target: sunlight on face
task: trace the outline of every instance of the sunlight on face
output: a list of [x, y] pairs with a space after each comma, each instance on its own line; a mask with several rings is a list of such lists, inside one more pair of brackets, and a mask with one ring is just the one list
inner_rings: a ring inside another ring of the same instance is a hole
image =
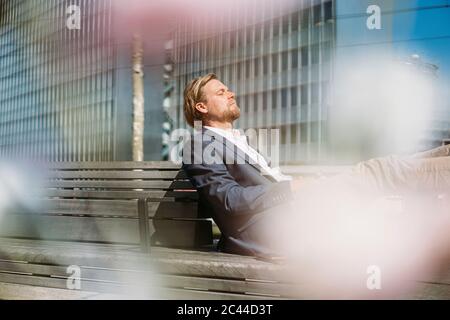
[[239, 107], [236, 103], [235, 94], [231, 91], [219, 80], [213, 79], [206, 84], [203, 89], [206, 99], [207, 115], [207, 119], [211, 121], [224, 122], [231, 122], [239, 118], [240, 114], [240, 111]]

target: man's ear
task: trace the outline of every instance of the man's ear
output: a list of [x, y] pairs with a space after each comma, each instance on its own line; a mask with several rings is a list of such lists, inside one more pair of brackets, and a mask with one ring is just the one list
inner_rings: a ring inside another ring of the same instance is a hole
[[206, 105], [202, 102], [200, 102], [195, 105], [196, 110], [203, 114], [207, 114], [208, 113], [208, 109]]

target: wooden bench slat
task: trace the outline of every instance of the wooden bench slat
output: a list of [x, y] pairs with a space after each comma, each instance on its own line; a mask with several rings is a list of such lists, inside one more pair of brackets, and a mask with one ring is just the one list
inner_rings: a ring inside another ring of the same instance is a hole
[[106, 170], [86, 171], [60, 171], [51, 170], [45, 173], [45, 177], [51, 179], [128, 179], [126, 180], [136, 179], [187, 179], [187, 176], [184, 171], [174, 170], [171, 171], [167, 170], [158, 170], [136, 171], [110, 171]]
[[[270, 299], [270, 297], [245, 294], [241, 294], [209, 291], [191, 290], [172, 288], [157, 287], [153, 285], [149, 285], [145, 291], [141, 289], [139, 293], [141, 298], [156, 299], [180, 299], [184, 297], [184, 299]], [[24, 285], [31, 285], [37, 287], [48, 287], [58, 289], [66, 289], [66, 279], [53, 278], [14, 274], [0, 274], [0, 287], [4, 283], [18, 283]], [[120, 295], [124, 298], [139, 297], [133, 289], [123, 284], [117, 283], [86, 281], [81, 280], [81, 287], [84, 292], [97, 292], [99, 293], [106, 292]], [[3, 298], [7, 298], [6, 293], [3, 291]], [[70, 290], [74, 293], [81, 291], [75, 290]]]
[[180, 169], [181, 165], [173, 163], [169, 161], [144, 161], [140, 162], [126, 161], [114, 161], [110, 162], [54, 162], [46, 163], [42, 166], [49, 169], [70, 170], [94, 169], [109, 170], [132, 169], [148, 169], [152, 170], [169, 169], [173, 170]]
[[[89, 199], [41, 199], [35, 201], [36, 208], [34, 214], [73, 215], [106, 216], [111, 216], [136, 218], [138, 215], [137, 200], [111, 200]], [[194, 219], [201, 218], [199, 215], [196, 202], [148, 202], [147, 205], [149, 218], [175, 218]]]
[[151, 256], [141, 255], [137, 246], [135, 253], [130, 250], [134, 246], [128, 246], [112, 244], [109, 250], [98, 244], [69, 243], [65, 242], [39, 241], [0, 238], [0, 259], [9, 260], [25, 260], [31, 263], [69, 265], [73, 264], [97, 267], [106, 267], [114, 269], [123, 268], [133, 269], [137, 266], [150, 266], [154, 270], [161, 273], [207, 277], [235, 279], [253, 279], [286, 282], [291, 280], [287, 276], [283, 266], [258, 260], [253, 257], [241, 256], [216, 252], [205, 252], [153, 246]]
[[33, 214], [53, 214], [76, 215], [108, 216], [116, 216], [136, 218], [138, 214], [137, 206], [138, 200], [108, 200], [74, 199], [40, 199], [35, 202], [37, 211]]
[[162, 180], [146, 181], [101, 181], [91, 181], [75, 180], [71, 181], [63, 180], [50, 180], [45, 182], [45, 187], [50, 188], [100, 188], [123, 189], [195, 189], [189, 181], [166, 181]]
[[97, 242], [139, 243], [138, 223], [137, 219], [102, 218], [92, 217], [47, 216], [33, 215], [10, 214], [4, 216], [0, 222], [0, 235], [6, 237], [12, 237], [54, 240]]
[[52, 197], [97, 198], [102, 199], [134, 199], [146, 197], [152, 199], [168, 201], [187, 200], [198, 200], [198, 194], [195, 190], [179, 191], [148, 190], [136, 191], [124, 191], [110, 190], [106, 191], [90, 190], [78, 190], [56, 189], [47, 189], [43, 192], [43, 196]]
[[260, 296], [248, 294], [243, 295], [239, 294], [221, 292], [205, 291], [187, 290], [172, 288], [163, 288], [159, 293], [160, 299], [185, 300], [259, 300], [278, 299], [265, 296]]
[[[145, 271], [141, 270], [128, 270], [86, 267], [80, 266], [80, 278], [87, 281], [93, 280], [109, 282], [138, 283], [142, 281], [150, 280], [162, 286], [176, 288], [196, 288], [204, 290], [221, 291], [239, 293], [267, 294], [267, 292], [272, 292], [272, 296], [276, 296], [293, 297], [298, 294], [297, 288], [292, 285], [269, 282], [262, 282], [222, 279], [218, 279], [198, 277], [192, 277], [177, 275], [157, 274], [149, 270]], [[11, 272], [23, 274], [43, 275], [57, 277], [61, 278], [68, 277], [67, 266], [58, 266], [0, 261], [0, 273]]]
[[[58, 289], [67, 289], [67, 280], [60, 278], [54, 278], [42, 276], [25, 275], [21, 274], [16, 274], [0, 273], [0, 287], [2, 282], [5, 283], [11, 283], [34, 286], [42, 287], [46, 287]], [[81, 290], [89, 292], [106, 292], [114, 294], [119, 294], [124, 292], [125, 285], [120, 283], [103, 282], [87, 281], [81, 281]], [[70, 291], [76, 292], [79, 290], [71, 290]]]
[[[109, 298], [131, 298], [133, 291], [127, 289], [126, 285], [118, 283], [87, 281], [81, 280], [81, 290], [61, 290], [66, 288], [66, 279], [14, 274], [0, 273], [0, 299], [17, 299], [21, 297], [29, 299], [46, 299], [49, 295], [47, 291], [58, 290], [58, 295], [52, 297], [55, 299], [83, 299], [95, 298], [95, 293], [100, 293], [101, 297], [108, 299], [108, 296], [101, 295], [104, 292], [110, 293]], [[159, 287], [155, 288], [149, 285], [147, 298], [166, 299], [218, 299], [222, 300], [231, 299], [279, 299], [279, 298], [262, 295], [249, 294], [242, 294], [212, 291], [206, 291], [190, 289], [170, 288]], [[415, 291], [404, 297], [398, 298], [411, 299], [430, 299], [446, 300], [450, 299], [450, 286], [446, 285], [430, 283], [420, 283]], [[30, 286], [22, 289], [22, 296], [18, 296], [17, 287], [26, 285]], [[305, 294], [295, 298], [310, 298]], [[39, 294], [35, 294], [34, 289], [39, 289]], [[10, 287], [9, 284], [15, 284]]]
[[[209, 261], [215, 272], [212, 276], [218, 278], [237, 276], [242, 279], [248, 278], [273, 280], [280, 279], [283, 274], [283, 267], [265, 262], [259, 261], [251, 257], [245, 257], [214, 252], [212, 253], [156, 247], [152, 251], [152, 255], [141, 261], [138, 258], [134, 263], [132, 257], [136, 258], [140, 255], [129, 256], [125, 251], [108, 252], [103, 245], [91, 246], [80, 244], [73, 244], [74, 247], [86, 247], [86, 249], [78, 253], [78, 256], [73, 256], [78, 250], [66, 250], [69, 247], [67, 243], [60, 243], [61, 247], [60, 250], [55, 250], [53, 254], [49, 254], [44, 251], [37, 250], [37, 248], [49, 242], [41, 241], [37, 243], [25, 240], [18, 240], [0, 239], [0, 244], [10, 242], [12, 245], [29, 246], [30, 248], [26, 250], [29, 260], [38, 261], [41, 263], [62, 263], [66, 265], [74, 264], [81, 265], [87, 262], [95, 269], [95, 267], [101, 267], [117, 269], [125, 268], [129, 270], [131, 265], [133, 270], [138, 265], [150, 268], [155, 271], [177, 275], [198, 275], [203, 278], [208, 274], [205, 270], [208, 266], [205, 264]], [[3, 246], [0, 252], [4, 257], [17, 258], [17, 254], [9, 254], [12, 252], [17, 252], [18, 250], [11, 251], [7, 246]], [[447, 277], [433, 280], [440, 285], [445, 285], [450, 273], [447, 273]], [[121, 259], [133, 263], [121, 266], [117, 264]], [[110, 259], [102, 260], [101, 255], [109, 256]], [[97, 251], [92, 257], [85, 258], [94, 251]], [[193, 268], [182, 268], [185, 263]], [[67, 257], [62, 256], [61, 252], [65, 253]], [[289, 279], [285, 279], [284, 282], [289, 282]], [[94, 250], [96, 246], [100, 247], [96, 250]], [[70, 254], [72, 259], [68, 259]], [[23, 272], [28, 270], [18, 270]], [[200, 257], [204, 254], [204, 258]]]
[[[17, 215], [11, 214], [4, 216], [0, 222], [0, 236], [5, 237], [11, 237], [71, 241], [101, 242], [112, 243], [127, 243], [134, 244], [139, 242], [138, 219], [117, 218], [78, 217], [62, 216]], [[212, 228], [211, 221], [205, 220], [178, 220], [167, 219], [163, 220], [149, 220], [149, 227], [154, 244], [179, 247], [194, 247], [202, 245], [208, 245], [212, 243], [212, 237], [208, 233], [208, 229]]]
[[0, 285], [0, 299], [13, 300], [95, 300], [99, 299], [104, 300], [113, 299], [111, 300], [123, 299], [124, 296], [105, 293], [100, 293], [85, 291], [61, 289], [59, 288], [52, 288], [41, 286], [10, 283], [2, 282]]
[[[43, 252], [53, 251], [55, 255], [65, 260], [65, 251], [70, 248], [69, 252], [75, 256], [85, 253], [87, 257], [91, 253], [99, 254], [100, 253], [109, 253], [113, 254], [117, 253], [124, 256], [131, 253], [140, 254], [139, 246], [135, 244], [90, 243], [59, 241], [35, 239], [5, 238], [0, 237], [0, 260], [9, 261], [11, 258], [19, 261], [32, 263], [34, 261], [25, 259], [20, 252], [29, 252], [31, 258], [36, 252], [40, 252], [46, 255]], [[46, 264], [53, 264], [58, 262], [48, 262], [47, 260]], [[13, 252], [17, 250], [17, 254]]]
[[[19, 260], [23, 258], [19, 254], [15, 255], [13, 252], [20, 249], [30, 252], [30, 258], [35, 254], [40, 259], [53, 254], [64, 259], [69, 255], [73, 255], [78, 259], [90, 252], [94, 252], [99, 259], [102, 252], [108, 251], [108, 255], [126, 256], [125, 261], [129, 259], [133, 260], [143, 258], [147, 265], [151, 259], [172, 259], [174, 264], [194, 263], [199, 264], [227, 264], [237, 269], [244, 265], [249, 265], [253, 268], [280, 271], [279, 265], [263, 261], [251, 256], [244, 256], [219, 252], [214, 250], [186, 249], [181, 249], [165, 247], [153, 247], [151, 255], [140, 255], [138, 250], [138, 256], [132, 249], [133, 245], [87, 243], [68, 242], [60, 241], [18, 239], [12, 238], [0, 238], [0, 254], [3, 252], [9, 254]], [[45, 260], [28, 260], [34, 263], [53, 264]], [[239, 275], [240, 278], [252, 277], [252, 274]], [[107, 265], [103, 260], [99, 260], [101, 265]], [[68, 263], [65, 259], [63, 265]], [[122, 262], [116, 259], [113, 261]], [[70, 248], [69, 252], [65, 248]], [[0, 259], [5, 259], [1, 255]], [[89, 265], [95, 266], [95, 263]]]
[[[53, 254], [64, 259], [69, 253], [74, 255], [78, 259], [94, 251], [98, 259], [99, 255], [107, 252], [108, 255], [123, 256], [127, 259], [135, 260], [140, 258], [140, 252], [136, 250], [138, 247], [134, 245], [87, 243], [41, 240], [34, 240], [7, 238], [0, 238], [0, 254], [3, 252], [19, 260], [24, 258], [19, 254], [13, 254], [14, 250], [18, 251], [22, 250], [30, 252], [30, 258], [35, 254], [44, 259], [47, 254], [49, 255]], [[243, 264], [255, 266], [260, 269], [268, 268], [271, 269], [277, 265], [259, 260], [255, 257], [230, 254], [218, 252], [210, 249], [182, 249], [163, 247], [153, 247], [151, 256], [142, 255], [142, 258], [149, 259], [156, 259], [168, 257], [174, 259], [174, 264], [186, 261], [191, 264], [194, 260], [197, 264], [221, 264], [223, 263], [237, 267]], [[51, 264], [49, 262], [44, 262], [38, 259], [39, 263]], [[102, 259], [100, 264], [107, 265]], [[5, 256], [0, 256], [0, 259], [5, 259]], [[65, 259], [62, 264], [68, 264]], [[148, 260], [143, 264], [149, 264]], [[71, 249], [67, 252], [66, 247]], [[95, 266], [95, 263], [88, 265]], [[115, 262], [120, 262], [116, 258]], [[37, 262], [29, 260], [31, 262]]]

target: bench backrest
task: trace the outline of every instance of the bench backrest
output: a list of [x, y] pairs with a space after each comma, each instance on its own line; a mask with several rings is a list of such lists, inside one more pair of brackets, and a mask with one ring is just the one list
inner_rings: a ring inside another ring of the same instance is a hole
[[144, 251], [148, 251], [149, 242], [159, 246], [191, 248], [212, 245], [212, 224], [208, 218], [199, 216], [197, 202], [198, 198], [197, 193], [179, 166], [169, 162], [78, 162], [68, 163], [61, 162], [47, 164], [43, 193], [35, 199], [33, 210], [17, 210], [1, 217], [0, 236], [33, 239], [86, 242], [136, 244], [140, 244]]

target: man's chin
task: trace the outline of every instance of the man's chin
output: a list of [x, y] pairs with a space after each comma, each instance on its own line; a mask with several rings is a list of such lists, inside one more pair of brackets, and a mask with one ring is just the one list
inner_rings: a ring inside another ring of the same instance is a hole
[[233, 108], [232, 109], [232, 114], [233, 114], [235, 118], [234, 120], [238, 119], [240, 116], [240, 109], [238, 105], [236, 104], [232, 105]]
[[233, 115], [233, 121], [236, 120], [240, 117], [240, 111], [238, 108], [236, 112], [233, 112], [232, 117]]
[[237, 120], [240, 116], [240, 110], [238, 106], [236, 105], [232, 105], [230, 109], [226, 113], [224, 116], [230, 121], [232, 121]]

